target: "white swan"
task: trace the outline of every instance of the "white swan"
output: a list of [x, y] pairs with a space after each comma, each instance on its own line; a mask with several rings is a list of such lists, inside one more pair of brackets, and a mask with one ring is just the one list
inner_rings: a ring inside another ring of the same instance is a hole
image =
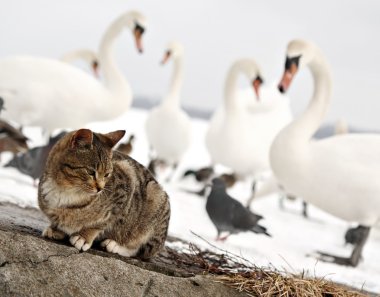
[[177, 42], [171, 42], [167, 47], [163, 63], [170, 59], [173, 59], [174, 69], [170, 86], [169, 92], [160, 105], [152, 109], [146, 121], [146, 134], [149, 142], [156, 154], [156, 159], [162, 161], [170, 165], [176, 166], [183, 156], [190, 144], [191, 140], [191, 122], [189, 116], [180, 108], [180, 91], [182, 87], [183, 77], [183, 46]]
[[[221, 164], [230, 168], [240, 177], [260, 174], [265, 171], [269, 170], [269, 149], [272, 141], [280, 129], [290, 122], [291, 116], [288, 99], [276, 92], [275, 94], [269, 90], [260, 87], [260, 100], [256, 100], [252, 90], [250, 96], [241, 95], [237, 88], [237, 81], [240, 74], [244, 74], [252, 83], [257, 94], [262, 80], [259, 68], [254, 60], [250, 59], [242, 59], [235, 62], [231, 67], [227, 75], [224, 92], [224, 100], [222, 105], [216, 110], [211, 119], [206, 136], [206, 145], [213, 164]], [[275, 95], [276, 98], [267, 98]]]
[[77, 61], [78, 60], [82, 60], [85, 62], [86, 66], [90, 66], [93, 74], [96, 76], [94, 77], [99, 77], [98, 68], [99, 70], [99, 63], [97, 55], [95, 52], [89, 49], [78, 49], [66, 53], [62, 56], [60, 60], [67, 63], [72, 63]]
[[[251, 196], [247, 201], [246, 206], [249, 207], [253, 200], [277, 193], [281, 195], [280, 205], [282, 208], [283, 204], [282, 199], [286, 197], [293, 197], [295, 196], [285, 192], [285, 190], [279, 184], [278, 180], [271, 174], [268, 178], [260, 182], [259, 187], [256, 187], [256, 184]], [[321, 126], [313, 135], [312, 139], [322, 139], [336, 135], [342, 134], [349, 133], [349, 128], [347, 122], [343, 119], [339, 119], [333, 124], [326, 124]], [[307, 206], [304, 202], [303, 215], [308, 218], [307, 211]]]
[[324, 210], [342, 219], [361, 224], [357, 235], [359, 239], [350, 257], [346, 258], [320, 253], [320, 259], [340, 264], [357, 266], [370, 229], [380, 219], [380, 184], [377, 179], [380, 171], [380, 136], [373, 134], [344, 134], [317, 141], [311, 141], [312, 136], [319, 127], [328, 108], [331, 95], [331, 77], [328, 63], [318, 48], [311, 43], [301, 40], [294, 40], [288, 44], [285, 72], [278, 89], [285, 91], [299, 68], [308, 66], [313, 76], [315, 86], [313, 96], [306, 111], [279, 133], [272, 145], [270, 156], [273, 172], [285, 189]]
[[5, 118], [15, 121], [23, 125], [34, 125], [41, 126], [48, 131], [52, 131], [56, 128], [80, 128], [88, 122], [106, 120], [113, 118], [127, 111], [132, 101], [132, 93], [129, 85], [115, 63], [112, 54], [113, 42], [125, 26], [133, 31], [138, 49], [141, 53], [141, 36], [144, 30], [145, 18], [138, 12], [132, 11], [122, 15], [113, 22], [105, 33], [101, 42], [98, 56], [104, 78], [104, 85], [78, 68], [57, 60], [24, 56], [17, 56], [0, 59], [0, 95], [7, 103], [7, 110], [2, 114]]

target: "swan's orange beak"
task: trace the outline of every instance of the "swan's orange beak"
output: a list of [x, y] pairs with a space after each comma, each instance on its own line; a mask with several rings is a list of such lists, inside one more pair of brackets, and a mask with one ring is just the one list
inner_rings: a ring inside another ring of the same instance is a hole
[[259, 102], [260, 99], [259, 94], [259, 90], [261, 85], [263, 82], [262, 78], [259, 76], [257, 76], [253, 81], [252, 83], [256, 97]]
[[292, 63], [288, 69], [285, 69], [283, 76], [278, 86], [278, 88], [281, 93], [285, 93], [288, 89], [298, 69], [297, 65]]
[[92, 69], [95, 77], [97, 78], [101, 77], [99, 75], [99, 65], [97, 61], [93, 61], [92, 65]]
[[144, 32], [144, 29], [142, 27], [138, 26], [136, 26], [136, 28], [134, 30], [134, 34], [137, 51], [138, 49], [139, 53], [142, 53], [143, 51], [142, 40], [142, 36]]
[[168, 49], [165, 54], [162, 61], [161, 62], [162, 65], [166, 64], [169, 59], [171, 55], [171, 53]]

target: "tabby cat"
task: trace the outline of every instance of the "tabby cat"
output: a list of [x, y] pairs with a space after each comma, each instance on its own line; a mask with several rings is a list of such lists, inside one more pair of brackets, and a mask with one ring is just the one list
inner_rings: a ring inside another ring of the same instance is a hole
[[129, 257], [135, 256], [144, 259], [149, 259], [159, 252], [164, 245], [167, 234], [170, 215], [169, 197], [146, 168], [130, 157], [112, 149], [126, 132], [121, 130], [105, 134], [95, 133], [87, 129], [81, 129], [67, 134], [54, 146], [49, 155], [46, 166], [39, 185], [38, 194], [38, 201], [41, 209], [50, 220], [51, 224], [43, 233], [45, 237], [58, 240], [62, 240], [68, 235], [73, 246], [80, 250], [86, 251], [90, 248], [95, 240], [100, 241], [101, 246], [110, 252]]

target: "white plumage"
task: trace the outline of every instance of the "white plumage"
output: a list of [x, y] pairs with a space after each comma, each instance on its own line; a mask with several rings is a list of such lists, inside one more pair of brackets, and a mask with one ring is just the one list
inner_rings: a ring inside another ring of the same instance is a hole
[[265, 88], [260, 88], [260, 100], [258, 100], [254, 94], [253, 90], [243, 91], [239, 91], [236, 86], [239, 73], [243, 73], [250, 81], [254, 82], [257, 78], [261, 76], [256, 62], [250, 59], [242, 59], [235, 62], [230, 69], [226, 79], [224, 100], [212, 116], [206, 136], [206, 145], [212, 160], [212, 164], [221, 164], [230, 168], [236, 173], [241, 176], [253, 175], [260, 174], [265, 171], [269, 170], [269, 151], [271, 143], [276, 135], [292, 118], [288, 98], [271, 89]]
[[95, 52], [89, 49], [78, 49], [66, 53], [62, 56], [60, 60], [67, 63], [75, 63], [78, 61], [82, 61], [84, 62], [86, 67], [90, 67], [92, 74], [98, 77], [98, 69], [99, 63], [97, 55]]
[[6, 119], [15, 121], [23, 125], [32, 125], [41, 126], [50, 132], [57, 128], [80, 128], [88, 122], [111, 119], [127, 111], [133, 101], [130, 86], [116, 66], [112, 57], [112, 46], [115, 39], [125, 26], [133, 30], [138, 46], [141, 35], [141, 29], [144, 25], [145, 19], [139, 12], [127, 12], [114, 21], [105, 33], [102, 40], [99, 51], [99, 59], [104, 75], [104, 85], [78, 68], [53, 59], [24, 56], [7, 57], [0, 60], [0, 97], [4, 98], [8, 108], [3, 115]]
[[176, 165], [180, 161], [190, 144], [191, 140], [191, 123], [190, 119], [180, 106], [180, 91], [182, 86], [183, 76], [183, 48], [181, 44], [177, 42], [171, 42], [167, 47], [165, 63], [168, 58], [173, 59], [174, 66], [174, 70], [168, 95], [164, 99], [160, 105], [152, 109], [148, 116], [146, 123], [146, 134], [149, 142], [156, 154], [156, 158], [172, 165]]
[[[306, 110], [277, 136], [271, 148], [271, 163], [274, 174], [287, 191], [298, 196], [335, 216], [350, 222], [355, 222], [365, 227], [373, 226], [380, 219], [380, 184], [377, 179], [380, 171], [380, 136], [375, 134], [341, 134], [324, 139], [311, 141], [312, 136], [320, 125], [327, 110], [331, 95], [331, 76], [327, 62], [318, 48], [311, 43], [300, 40], [296, 40], [289, 43], [287, 52], [289, 64], [280, 85], [281, 90], [286, 90], [298, 68], [308, 65], [313, 76], [315, 87], [313, 97]], [[344, 261], [334, 258], [337, 263], [356, 266], [360, 258], [361, 250], [368, 236], [367, 230], [361, 236], [351, 256]], [[294, 62], [296, 58], [300, 62]]]

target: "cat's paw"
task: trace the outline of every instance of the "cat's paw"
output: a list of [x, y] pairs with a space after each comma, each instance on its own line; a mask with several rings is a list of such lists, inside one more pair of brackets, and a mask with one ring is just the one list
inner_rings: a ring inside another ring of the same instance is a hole
[[137, 251], [137, 249], [129, 249], [120, 245], [115, 241], [111, 239], [105, 239], [105, 240], [101, 242], [101, 246], [105, 248], [107, 251], [108, 252], [119, 254], [119, 255], [127, 257], [132, 257], [136, 255]]
[[76, 248], [80, 251], [86, 251], [91, 248], [92, 243], [88, 243], [85, 238], [78, 234], [77, 234], [70, 237], [70, 243]]
[[53, 229], [53, 228], [49, 226], [43, 231], [42, 236], [46, 238], [57, 240], [63, 240], [66, 236], [67, 235], [63, 232], [59, 230]]
[[111, 239], [107, 239], [101, 242], [101, 246], [105, 248], [108, 252], [115, 253], [117, 253], [119, 245], [117, 242]]

